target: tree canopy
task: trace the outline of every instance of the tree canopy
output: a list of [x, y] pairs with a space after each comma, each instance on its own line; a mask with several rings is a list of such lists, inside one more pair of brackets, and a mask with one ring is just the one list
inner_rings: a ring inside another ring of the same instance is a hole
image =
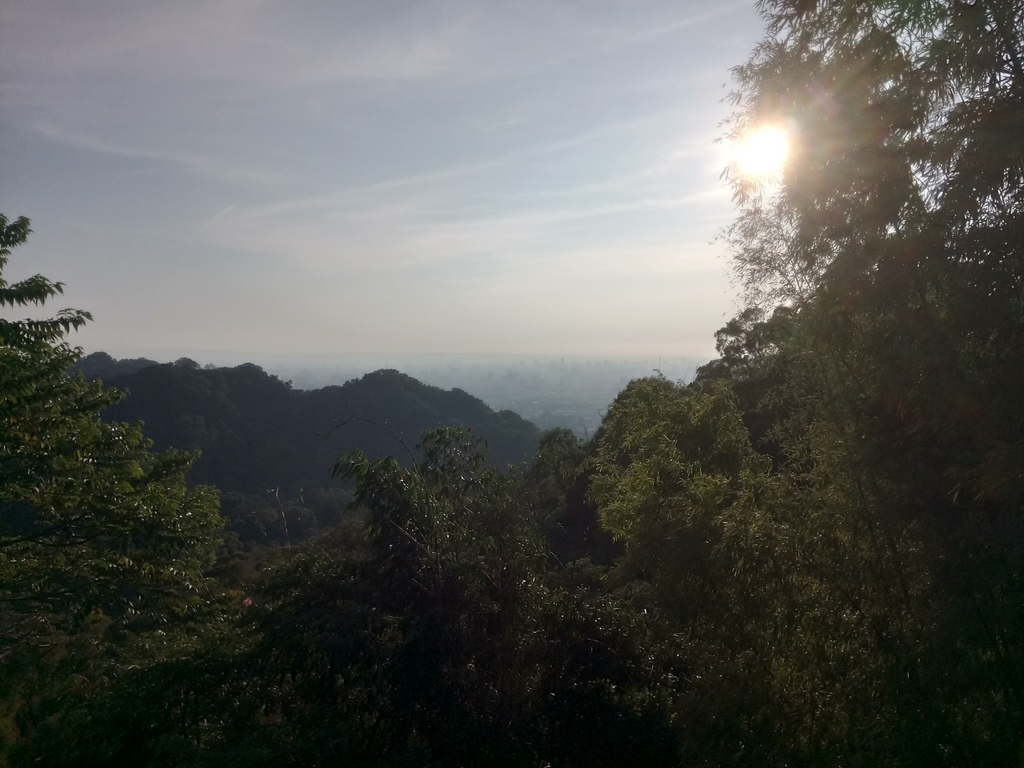
[[[87, 623], [107, 622], [108, 628], [150, 626], [190, 611], [205, 599], [203, 570], [210, 565], [221, 530], [216, 491], [209, 488], [186, 489], [183, 476], [195, 457], [180, 453], [152, 454], [138, 426], [104, 423], [98, 415], [123, 395], [65, 372], [82, 354], [65, 341], [67, 334], [91, 319], [86, 311], [64, 310], [51, 319], [0, 320], [0, 644], [5, 673], [0, 679], [0, 697], [6, 707], [16, 706], [23, 681], [38, 678], [28, 660], [59, 659]], [[62, 286], [38, 275], [12, 284], [1, 278], [12, 248], [24, 244], [30, 230], [25, 217], [12, 222], [0, 215], [0, 303], [9, 307], [39, 306], [61, 293]]]

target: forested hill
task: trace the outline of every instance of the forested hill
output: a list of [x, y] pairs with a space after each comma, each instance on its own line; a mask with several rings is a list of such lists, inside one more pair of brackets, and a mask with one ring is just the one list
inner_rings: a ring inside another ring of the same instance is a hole
[[490, 456], [496, 464], [519, 463], [534, 456], [541, 435], [537, 427], [510, 411], [494, 412], [482, 401], [457, 388], [449, 391], [431, 387], [395, 370], [380, 370], [342, 385], [309, 391], [298, 390], [250, 363], [231, 368], [201, 368], [185, 358], [173, 364], [148, 365], [131, 373], [104, 379], [104, 383], [129, 392], [129, 396], [103, 413], [109, 422], [144, 422], [144, 434], [155, 442], [155, 449], [201, 450], [202, 455], [189, 474], [190, 483], [215, 485], [226, 492], [257, 493], [273, 487], [288, 495], [328, 484], [330, 468], [339, 457], [355, 448], [363, 451], [373, 459], [393, 455], [405, 464], [425, 430], [442, 425], [468, 427], [487, 441]]
[[160, 365], [157, 361], [146, 358], [130, 358], [116, 359], [107, 353], [100, 351], [91, 354], [81, 359], [71, 368], [72, 372], [82, 372], [86, 378], [109, 380], [116, 376], [131, 374], [148, 366]]

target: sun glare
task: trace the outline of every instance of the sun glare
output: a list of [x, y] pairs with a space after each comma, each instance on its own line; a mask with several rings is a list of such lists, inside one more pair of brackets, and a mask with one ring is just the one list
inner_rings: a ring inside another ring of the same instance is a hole
[[736, 166], [742, 175], [752, 178], [772, 177], [778, 175], [781, 171], [787, 155], [788, 143], [786, 133], [778, 128], [762, 128], [747, 137], [738, 145], [736, 155]]

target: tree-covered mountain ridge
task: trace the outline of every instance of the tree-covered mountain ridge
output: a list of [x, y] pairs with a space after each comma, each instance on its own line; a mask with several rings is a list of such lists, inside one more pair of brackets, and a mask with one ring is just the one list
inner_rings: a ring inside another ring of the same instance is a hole
[[176, 449], [202, 452], [188, 476], [190, 484], [211, 484], [227, 492], [256, 493], [272, 487], [289, 496], [330, 483], [330, 469], [342, 454], [358, 449], [375, 458], [392, 456], [407, 464], [423, 432], [441, 425], [468, 428], [486, 441], [489, 457], [498, 466], [525, 462], [535, 454], [541, 434], [538, 428], [512, 411], [495, 412], [479, 399], [459, 389], [446, 390], [428, 385], [395, 370], [379, 370], [341, 385], [301, 391], [251, 363], [228, 368], [201, 367], [186, 358], [163, 365], [144, 358], [119, 361], [100, 351], [84, 358], [73, 369], [129, 394], [126, 398], [103, 413], [108, 422], [144, 423], [144, 432], [158, 450]]

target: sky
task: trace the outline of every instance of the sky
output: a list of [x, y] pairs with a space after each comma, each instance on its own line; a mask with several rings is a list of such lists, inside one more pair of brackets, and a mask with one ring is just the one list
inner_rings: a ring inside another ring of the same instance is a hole
[[32, 219], [30, 241], [13, 253], [6, 280], [41, 273], [66, 285], [60, 305], [88, 309], [96, 320], [73, 339], [77, 345], [122, 356], [183, 351], [200, 355], [430, 353], [712, 356], [714, 332], [739, 308], [726, 254], [714, 236], [734, 216], [729, 190], [719, 177], [730, 150], [714, 143], [728, 110], [729, 69], [745, 60], [764, 30], [752, 3], [685, 0], [365, 0], [361, 2], [284, 0], [90, 0], [3, 0], [0, 11], [0, 213]]

